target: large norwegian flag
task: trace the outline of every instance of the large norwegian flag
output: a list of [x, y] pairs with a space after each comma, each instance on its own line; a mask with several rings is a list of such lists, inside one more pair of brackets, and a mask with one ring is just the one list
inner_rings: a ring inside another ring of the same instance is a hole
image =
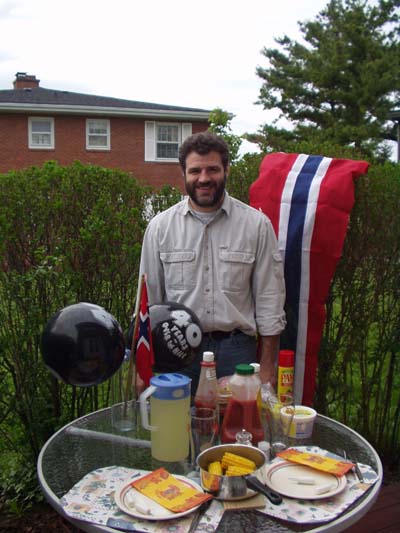
[[350, 215], [354, 202], [354, 180], [368, 171], [368, 162], [297, 154], [275, 153], [266, 156], [262, 161], [258, 179], [250, 186], [250, 205], [261, 210], [270, 218], [277, 236], [280, 251], [283, 259], [286, 288], [286, 302], [287, 326], [281, 337], [281, 347], [293, 349], [295, 353], [295, 379], [294, 390], [296, 403], [312, 405], [314, 397], [319, 348], [326, 316], [325, 304], [337, 263], [341, 255]]
[[138, 322], [135, 339], [136, 351], [136, 370], [137, 372], [144, 382], [148, 387], [150, 378], [153, 374], [152, 370], [154, 363], [154, 354], [152, 344], [152, 340], [150, 320], [147, 287], [145, 277], [143, 277], [140, 289], [140, 298]]

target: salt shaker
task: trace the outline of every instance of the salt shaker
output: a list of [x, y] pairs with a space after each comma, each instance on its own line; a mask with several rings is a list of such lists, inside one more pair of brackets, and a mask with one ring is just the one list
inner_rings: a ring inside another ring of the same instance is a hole
[[258, 447], [264, 454], [266, 459], [266, 463], [270, 461], [270, 446], [269, 442], [265, 441], [261, 441], [258, 443]]
[[252, 446], [252, 434], [244, 429], [242, 429], [242, 430], [236, 433], [236, 443], [244, 445]]

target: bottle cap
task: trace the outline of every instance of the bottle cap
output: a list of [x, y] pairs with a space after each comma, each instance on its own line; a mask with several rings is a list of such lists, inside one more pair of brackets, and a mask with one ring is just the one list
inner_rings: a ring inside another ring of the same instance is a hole
[[293, 367], [294, 365], [294, 351], [290, 350], [280, 350], [279, 355], [279, 366], [284, 367]]
[[213, 362], [214, 360], [214, 353], [210, 351], [207, 351], [203, 352], [203, 361], [208, 362]]
[[254, 374], [254, 367], [249, 364], [239, 364], [235, 366], [235, 371], [237, 374], [244, 375], [249, 375]]
[[254, 373], [259, 373], [260, 371], [260, 364], [258, 363], [250, 363], [251, 367], [252, 365], [254, 369]]

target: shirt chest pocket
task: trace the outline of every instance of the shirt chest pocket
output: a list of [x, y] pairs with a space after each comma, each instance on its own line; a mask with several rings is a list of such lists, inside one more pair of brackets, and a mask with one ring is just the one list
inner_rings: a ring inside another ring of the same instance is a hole
[[195, 252], [191, 250], [185, 251], [163, 252], [160, 253], [160, 258], [163, 264], [165, 283], [166, 288], [177, 289], [182, 290], [195, 287]]
[[251, 276], [255, 260], [255, 254], [248, 252], [233, 251], [223, 250], [219, 250], [219, 270], [218, 275], [221, 288], [228, 291], [242, 291], [243, 289], [247, 290], [250, 284]]

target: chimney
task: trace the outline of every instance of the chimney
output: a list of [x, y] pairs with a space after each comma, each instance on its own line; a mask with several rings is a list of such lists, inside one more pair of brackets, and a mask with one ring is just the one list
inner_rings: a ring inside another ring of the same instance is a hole
[[36, 75], [28, 75], [27, 73], [23, 72], [17, 72], [16, 77], [13, 83], [14, 89], [19, 89], [34, 88], [39, 87], [39, 84], [40, 80], [36, 79]]

